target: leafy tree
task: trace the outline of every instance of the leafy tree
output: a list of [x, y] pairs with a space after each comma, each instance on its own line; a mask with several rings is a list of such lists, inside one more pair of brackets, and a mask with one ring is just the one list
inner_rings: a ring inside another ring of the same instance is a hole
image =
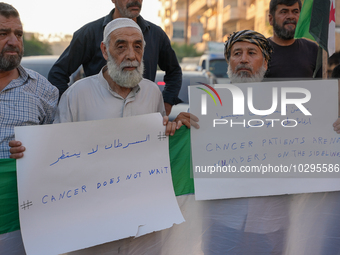
[[30, 40], [26, 40], [24, 36], [24, 56], [41, 55], [51, 55], [52, 53], [51, 47], [49, 43], [40, 41], [33, 35], [32, 34], [32, 38]]
[[176, 54], [178, 61], [181, 62], [183, 57], [195, 57], [200, 56], [204, 53], [202, 52], [198, 52], [194, 46], [194, 44], [187, 45], [185, 44], [172, 43], [172, 47]]

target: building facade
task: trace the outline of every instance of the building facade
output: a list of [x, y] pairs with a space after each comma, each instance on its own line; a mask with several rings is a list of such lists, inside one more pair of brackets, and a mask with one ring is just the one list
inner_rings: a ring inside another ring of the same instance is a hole
[[266, 36], [270, 36], [272, 30], [268, 20], [269, 0], [158, 0], [163, 4], [159, 14], [162, 21], [162, 26], [172, 41], [180, 43], [194, 43], [200, 51], [206, 49], [208, 41], [224, 42], [232, 32], [244, 29], [250, 29], [258, 31]]
[[[173, 42], [184, 43], [191, 43], [196, 44], [197, 50], [202, 51], [207, 50], [207, 42], [211, 41], [220, 42], [224, 42], [232, 32], [245, 29], [249, 29], [257, 31], [268, 37], [272, 35], [272, 28], [269, 23], [269, 4], [270, 0], [159, 0], [162, 4], [162, 8], [159, 12], [162, 22], [162, 27]], [[336, 14], [337, 33], [336, 34], [336, 52], [340, 51], [340, 10]], [[340, 0], [336, 0], [336, 9], [340, 9]]]

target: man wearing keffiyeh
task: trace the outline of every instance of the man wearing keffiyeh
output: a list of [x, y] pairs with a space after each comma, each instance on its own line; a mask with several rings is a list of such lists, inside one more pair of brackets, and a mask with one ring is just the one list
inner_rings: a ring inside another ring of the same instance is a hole
[[272, 52], [272, 48], [269, 43], [267, 39], [261, 34], [255, 31], [249, 30], [244, 30], [232, 33], [226, 42], [224, 52], [225, 58], [229, 65], [228, 68], [228, 75], [232, 83], [249, 82], [257, 82], [262, 81], [263, 77], [266, 72], [268, 67], [268, 63]]
[[[289, 212], [289, 196], [267, 196], [265, 197], [250, 197], [230, 199], [222, 199], [214, 201], [210, 201], [208, 209], [205, 224], [206, 230], [203, 235], [202, 250], [205, 254], [284, 254], [285, 244], [288, 232]], [[224, 52], [225, 58], [228, 63], [228, 75], [232, 83], [261, 82], [263, 79], [268, 67], [268, 63], [271, 57], [272, 49], [268, 41], [263, 35], [251, 30], [243, 30], [231, 34], [226, 42]], [[334, 125], [334, 130], [340, 133], [340, 118]], [[240, 135], [239, 139], [243, 139]]]

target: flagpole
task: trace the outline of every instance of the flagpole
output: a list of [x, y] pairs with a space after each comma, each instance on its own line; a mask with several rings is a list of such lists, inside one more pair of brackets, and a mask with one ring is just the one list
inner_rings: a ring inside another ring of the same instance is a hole
[[327, 79], [328, 77], [328, 57], [327, 50], [326, 52], [323, 48], [322, 53], [322, 79]]

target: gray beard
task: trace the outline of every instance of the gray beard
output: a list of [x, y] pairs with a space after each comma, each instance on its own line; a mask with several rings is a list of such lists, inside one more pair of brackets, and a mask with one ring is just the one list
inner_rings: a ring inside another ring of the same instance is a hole
[[[108, 58], [107, 63], [108, 73], [112, 80], [120, 86], [122, 87], [129, 88], [133, 88], [137, 86], [139, 82], [143, 79], [143, 75], [144, 65], [142, 60], [140, 64], [137, 60], [133, 61], [124, 61], [118, 66], [112, 56], [108, 53]], [[138, 68], [132, 71], [124, 71], [123, 68], [129, 66], [134, 66]]]
[[[23, 55], [23, 51], [20, 52], [18, 48], [8, 46], [1, 51], [0, 56], [0, 71], [9, 71], [14, 69], [18, 67], [19, 66]], [[18, 56], [9, 56], [5, 57], [3, 53], [7, 50], [13, 50], [17, 52], [18, 52]]]
[[227, 73], [230, 79], [231, 83], [242, 83], [257, 82], [261, 82], [263, 79], [266, 72], [266, 69], [263, 64], [262, 66], [258, 72], [251, 76], [248, 72], [245, 71], [237, 73], [233, 73], [229, 64]]

